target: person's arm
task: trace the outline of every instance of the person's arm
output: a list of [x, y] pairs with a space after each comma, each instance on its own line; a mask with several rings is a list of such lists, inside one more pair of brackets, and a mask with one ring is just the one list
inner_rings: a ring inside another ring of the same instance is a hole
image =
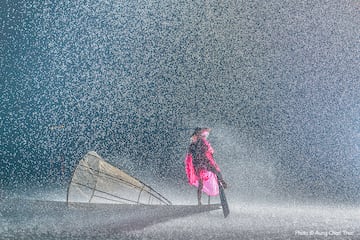
[[203, 144], [205, 145], [204, 149], [206, 149], [205, 154], [205, 156], [211, 166], [215, 168], [217, 172], [220, 172], [221, 171], [220, 168], [215, 161], [213, 157], [214, 150], [213, 149], [210, 144], [207, 140], [203, 140]]

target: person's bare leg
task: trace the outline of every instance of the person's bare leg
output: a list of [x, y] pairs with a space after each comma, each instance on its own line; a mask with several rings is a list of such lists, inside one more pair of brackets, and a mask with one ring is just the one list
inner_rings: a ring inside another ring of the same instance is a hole
[[202, 205], [201, 202], [201, 197], [202, 193], [203, 183], [200, 179], [199, 182], [199, 184], [197, 193], [198, 201], [198, 205]]

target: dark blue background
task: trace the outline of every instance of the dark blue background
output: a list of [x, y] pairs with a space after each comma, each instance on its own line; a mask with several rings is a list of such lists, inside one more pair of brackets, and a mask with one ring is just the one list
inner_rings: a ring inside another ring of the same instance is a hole
[[[233, 156], [230, 151], [222, 151], [223, 140], [220, 136], [224, 126], [235, 133], [234, 143], [259, 146], [267, 155], [275, 175], [273, 180], [277, 193], [308, 199], [330, 199], [336, 201], [355, 201], [359, 196], [359, 98], [360, 92], [359, 75], [359, 4], [354, 1], [219, 1], [148, 1], [7, 1], [1, 2], [1, 81], [0, 116], [1, 186], [13, 188], [25, 185], [46, 185], [50, 178], [59, 181], [61, 169], [65, 163], [65, 183], [79, 159], [89, 150], [94, 150], [128, 171], [150, 171], [154, 176], [173, 182], [184, 181], [183, 159], [191, 129], [199, 125], [205, 125], [214, 128], [214, 144], [224, 161], [223, 173], [246, 175], [238, 162], [256, 163], [257, 158], [249, 159], [244, 156]], [[115, 160], [121, 158], [128, 159], [127, 163]]]

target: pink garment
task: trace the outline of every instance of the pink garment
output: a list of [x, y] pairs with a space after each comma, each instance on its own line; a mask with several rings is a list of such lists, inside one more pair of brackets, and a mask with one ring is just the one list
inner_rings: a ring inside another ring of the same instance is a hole
[[[208, 171], [204, 169], [200, 171], [200, 178], [201, 178], [203, 182], [203, 186], [202, 191], [208, 195], [209, 196], [215, 196], [219, 194], [219, 188], [218, 184], [217, 177], [213, 172]], [[189, 152], [186, 156], [185, 161], [185, 168], [189, 184], [193, 186], [198, 187], [199, 183], [199, 179], [197, 175], [196, 177], [195, 171], [192, 160], [192, 156]], [[208, 146], [207, 150], [206, 155], [212, 165], [219, 171], [220, 171], [220, 169], [214, 160], [213, 157], [214, 149], [210, 146], [209, 142], [204, 139], [203, 138], [204, 143]]]
[[214, 151], [214, 150], [211, 146], [209, 142], [205, 139], [203, 139], [204, 144], [207, 146], [207, 152], [205, 153], [210, 162], [214, 167], [215, 165], [216, 170], [220, 172], [220, 168], [219, 167], [216, 163], [213, 157]]

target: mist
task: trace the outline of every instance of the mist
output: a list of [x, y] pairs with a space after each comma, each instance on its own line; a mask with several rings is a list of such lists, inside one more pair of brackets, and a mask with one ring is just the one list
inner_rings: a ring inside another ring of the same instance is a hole
[[66, 186], [77, 163], [87, 151], [94, 150], [115, 165], [155, 185], [194, 194], [186, 182], [183, 162], [190, 135], [195, 127], [204, 126], [213, 128], [209, 139], [216, 151], [215, 158], [228, 181], [230, 198], [242, 201], [281, 199], [293, 201], [328, 201], [334, 203], [356, 203], [359, 198], [359, 114], [357, 110], [359, 106], [359, 5], [354, 1], [321, 2], [231, 1], [169, 2], [69, 1], [6, 1], [3, 5], [2, 26], [4, 32], [1, 67], [1, 96], [0, 100], [1, 154], [0, 179], [3, 189], [44, 188], [51, 182], [62, 187]]

